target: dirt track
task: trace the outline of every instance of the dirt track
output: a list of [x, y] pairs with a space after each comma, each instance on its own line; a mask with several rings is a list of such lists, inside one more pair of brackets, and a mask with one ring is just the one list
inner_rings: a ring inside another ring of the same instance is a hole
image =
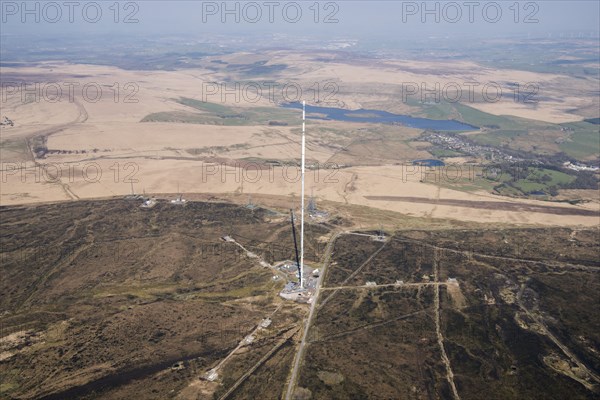
[[540, 206], [497, 201], [477, 201], [449, 199], [434, 199], [419, 197], [389, 196], [365, 196], [366, 199], [380, 201], [392, 201], [414, 203], [421, 203], [453, 206], [470, 208], [511, 211], [520, 212], [530, 212], [563, 215], [592, 216], [600, 216], [600, 212], [592, 210], [553, 206]]

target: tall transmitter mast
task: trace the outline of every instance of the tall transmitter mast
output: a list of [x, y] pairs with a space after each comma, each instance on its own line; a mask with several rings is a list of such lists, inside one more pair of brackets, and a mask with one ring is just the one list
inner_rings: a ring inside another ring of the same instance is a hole
[[301, 223], [300, 246], [300, 287], [304, 289], [304, 211], [305, 207], [304, 203], [305, 191], [305, 114], [306, 116], [305, 107], [305, 101], [303, 101], [302, 118], [302, 127], [301, 160]]

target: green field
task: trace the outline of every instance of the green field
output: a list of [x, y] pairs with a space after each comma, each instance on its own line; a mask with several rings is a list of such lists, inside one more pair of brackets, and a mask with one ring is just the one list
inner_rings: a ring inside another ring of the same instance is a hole
[[141, 122], [162, 122], [185, 123], [211, 125], [238, 126], [267, 125], [272, 121], [275, 121], [289, 125], [299, 125], [298, 113], [293, 110], [277, 108], [278, 107], [234, 107], [187, 98], [181, 98], [174, 100], [178, 103], [190, 107], [194, 111], [176, 111], [152, 113], [143, 118]]
[[527, 136], [528, 134], [526, 130], [496, 130], [491, 133], [481, 134], [472, 136], [471, 138], [478, 143], [483, 145], [496, 146], [508, 145], [511, 141], [518, 137], [523, 136]]
[[[455, 106], [461, 117], [461, 121], [481, 127], [493, 127], [496, 129], [514, 130], [523, 129], [523, 122], [529, 120], [517, 121], [515, 117], [501, 116], [492, 115], [463, 104], [456, 103]], [[530, 122], [536, 122], [535, 120]]]
[[421, 107], [424, 116], [431, 119], [447, 119], [456, 117], [456, 111], [453, 104], [445, 102], [431, 103], [424, 104], [415, 102], [413, 104], [409, 101], [407, 102], [409, 105], [416, 105]]
[[560, 149], [569, 155], [577, 159], [582, 159], [594, 156], [598, 156], [598, 152], [600, 148], [600, 126], [589, 122], [581, 121], [581, 122], [562, 124], [564, 127], [571, 128], [574, 130], [570, 141], [560, 144]]
[[449, 149], [432, 149], [427, 151], [435, 157], [441, 158], [448, 157], [454, 157], [461, 156], [464, 154], [463, 153]]
[[576, 178], [573, 176], [559, 171], [542, 168], [535, 168], [529, 167], [526, 171], [522, 171], [524, 177], [514, 176], [509, 179], [504, 181], [504, 183], [498, 190], [504, 194], [514, 194], [514, 188], [522, 193], [520, 194], [528, 195], [537, 192], [551, 193], [555, 190], [574, 181]]

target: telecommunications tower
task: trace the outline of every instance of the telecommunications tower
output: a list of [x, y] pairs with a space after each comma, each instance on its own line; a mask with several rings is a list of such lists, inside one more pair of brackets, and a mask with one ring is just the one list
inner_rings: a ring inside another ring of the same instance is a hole
[[307, 102], [303, 101], [302, 106], [302, 124], [301, 157], [301, 223], [300, 246], [300, 287], [304, 289], [304, 212], [305, 207], [304, 203], [305, 191], [305, 127], [306, 112], [305, 109], [305, 103]]

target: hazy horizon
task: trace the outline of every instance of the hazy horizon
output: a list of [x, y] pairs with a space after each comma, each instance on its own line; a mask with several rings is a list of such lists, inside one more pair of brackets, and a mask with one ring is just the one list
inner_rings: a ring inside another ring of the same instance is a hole
[[487, 38], [518, 35], [546, 36], [569, 33], [587, 36], [597, 34], [600, 30], [597, 17], [600, 12], [600, 3], [595, 1], [553, 1], [519, 2], [518, 13], [513, 2], [430, 2], [407, 2], [377, 1], [267, 2], [143, 1], [121, 2], [118, 12], [113, 3], [103, 2], [77, 2], [71, 9], [60, 2], [27, 2], [1, 1], [2, 36], [8, 38], [12, 35], [31, 35], [58, 36], [86, 34], [102, 35], [109, 34], [134, 35], [188, 35], [192, 38], [205, 34], [237, 35], [266, 34], [281, 34], [335, 38], [369, 39], [399, 35], [403, 38], [444, 37], [462, 37], [470, 35], [474, 38]]

